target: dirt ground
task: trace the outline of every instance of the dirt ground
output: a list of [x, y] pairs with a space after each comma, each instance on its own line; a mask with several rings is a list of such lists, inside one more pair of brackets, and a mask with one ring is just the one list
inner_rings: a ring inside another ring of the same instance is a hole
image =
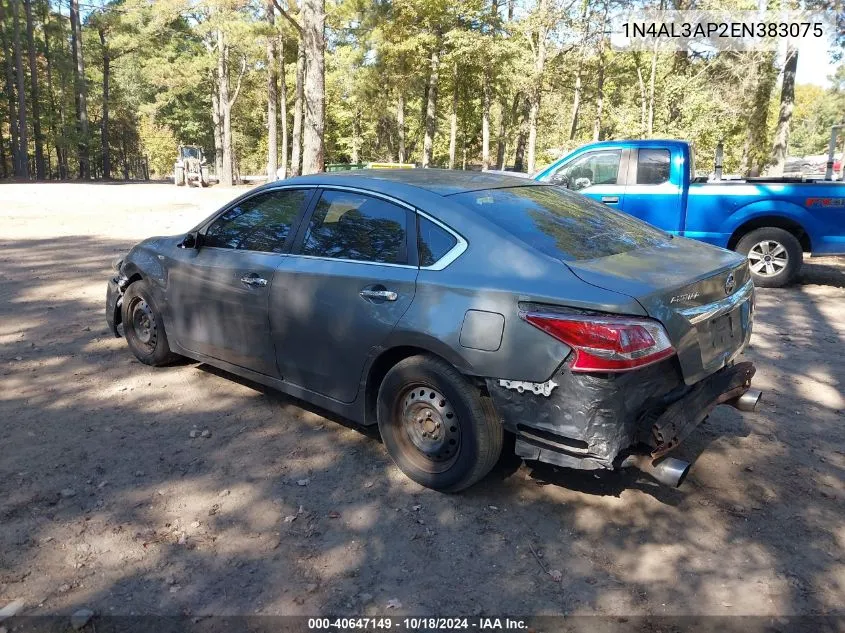
[[586, 474], [504, 459], [484, 482], [457, 496], [442, 495], [409, 482], [391, 463], [376, 434], [207, 366], [189, 362], [157, 370], [137, 363], [123, 340], [110, 337], [104, 319], [104, 298], [111, 260], [144, 236], [182, 232], [236, 194], [234, 189], [180, 189], [164, 184], [102, 185], [0, 185], [0, 607], [22, 598], [26, 614], [68, 614], [84, 606], [102, 614], [424, 614], [445, 616], [495, 614], [766, 614], [845, 614], [845, 259], [812, 259], [794, 288], [759, 291], [755, 331], [747, 356], [757, 364], [756, 386], [766, 391], [760, 413], [748, 414], [720, 406], [676, 454], [695, 463], [681, 489], [667, 489], [633, 473]]

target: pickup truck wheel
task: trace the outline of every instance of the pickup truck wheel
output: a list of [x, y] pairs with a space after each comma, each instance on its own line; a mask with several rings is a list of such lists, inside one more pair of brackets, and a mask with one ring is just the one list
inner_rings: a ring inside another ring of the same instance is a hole
[[152, 298], [148, 284], [144, 279], [133, 283], [128, 287], [123, 299], [121, 320], [124, 325], [125, 336], [129, 347], [138, 360], [145, 364], [153, 366], [161, 366], [172, 362], [179, 357], [170, 350], [162, 318]]
[[441, 359], [420, 355], [404, 359], [391, 368], [380, 385], [377, 406], [378, 426], [387, 451], [396, 464], [409, 478], [426, 487], [445, 492], [457, 492], [477, 482], [491, 470], [500, 456], [503, 439], [503, 427], [496, 417], [490, 400], [453, 367]]
[[741, 238], [735, 250], [747, 256], [755, 285], [762, 287], [782, 287], [791, 282], [799, 270], [803, 260], [803, 251], [800, 243], [796, 237], [784, 229], [772, 227], [766, 227], [752, 231]]

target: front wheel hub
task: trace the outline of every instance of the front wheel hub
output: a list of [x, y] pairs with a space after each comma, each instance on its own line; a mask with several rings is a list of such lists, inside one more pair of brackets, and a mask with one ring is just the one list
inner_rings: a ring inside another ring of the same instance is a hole
[[157, 341], [157, 331], [155, 317], [149, 305], [142, 299], [138, 299], [133, 305], [131, 311], [131, 322], [133, 330], [139, 342], [149, 349], [154, 349]]

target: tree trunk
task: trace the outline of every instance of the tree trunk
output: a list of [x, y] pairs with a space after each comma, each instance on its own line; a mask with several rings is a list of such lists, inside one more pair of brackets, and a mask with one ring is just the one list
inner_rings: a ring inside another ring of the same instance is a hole
[[[540, 24], [537, 30], [537, 39], [529, 107], [528, 130], [528, 147], [527, 170], [529, 174], [534, 172], [535, 168], [537, 129], [546, 57], [546, 46], [547, 26]], [[538, 11], [541, 20], [545, 19], [548, 13], [548, 0], [539, 0]]]
[[430, 167], [432, 159], [434, 138], [436, 133], [436, 109], [437, 91], [440, 56], [440, 48], [442, 41], [442, 36], [438, 34], [437, 42], [431, 54], [430, 68], [430, 72], [427, 90], [425, 116], [425, 131], [422, 162], [422, 168]]
[[637, 67], [638, 84], [640, 93], [641, 116], [640, 117], [640, 138], [644, 137], [646, 131], [647, 111], [647, 98], [644, 80], [641, 69]]
[[527, 135], [528, 121], [528, 109], [520, 94], [516, 94], [514, 104], [514, 111], [519, 111], [521, 108], [521, 113], [516, 145], [515, 150], [514, 169], [520, 172], [524, 171], [524, 159]]
[[280, 89], [279, 101], [280, 105], [281, 143], [281, 178], [286, 179], [288, 172], [288, 164], [289, 160], [288, 155], [288, 132], [287, 109], [287, 96], [286, 71], [284, 45], [284, 37], [280, 35], [278, 51], [279, 59]]
[[601, 138], [601, 127], [603, 114], [604, 92], [604, 86], [605, 64], [604, 51], [600, 50], [598, 62], [598, 67], [596, 83], [597, 96], [596, 103], [596, 111], [593, 129], [593, 142], [598, 142]]
[[497, 143], [496, 168], [500, 170], [505, 169], [505, 160], [507, 145], [507, 132], [509, 124], [507, 105], [504, 96], [499, 103], [500, 116], [499, 119], [499, 124], [497, 132]]
[[491, 80], [489, 68], [485, 63], [482, 80], [482, 171], [487, 171], [490, 167], [490, 119], [491, 97]]
[[213, 130], [215, 149], [215, 170], [218, 180], [222, 177], [223, 165], [223, 149], [222, 126], [222, 116], [219, 95], [219, 77], [213, 81], [212, 96]]
[[457, 61], [453, 66], [453, 92], [450, 113], [450, 131], [449, 154], [449, 169], [454, 169], [455, 161], [457, 134], [457, 113], [459, 97], [459, 78]]
[[222, 28], [217, 29], [217, 63], [219, 102], [221, 121], [222, 163], [222, 170], [219, 175], [220, 184], [224, 186], [233, 186], [233, 161], [231, 123], [231, 106], [229, 93], [228, 60], [228, 47]]
[[601, 26], [599, 32], [601, 33], [598, 48], [598, 66], [596, 84], [597, 95], [593, 134], [593, 141], [596, 142], [601, 139], [601, 128], [603, 115], [604, 95], [605, 67], [605, 52], [607, 40], [604, 34], [608, 18], [609, 4], [605, 2]]
[[305, 0], [303, 4], [302, 23], [304, 37], [306, 65], [305, 76], [305, 105], [302, 170], [303, 175], [324, 172], [325, 80], [325, 0]]
[[5, 61], [4, 65], [5, 75], [5, 90], [8, 100], [10, 136], [10, 151], [12, 163], [12, 169], [16, 178], [20, 178], [20, 160], [18, 154], [19, 150], [18, 135], [18, 125], [15, 100], [14, 85], [14, 76], [13, 57], [9, 51], [8, 44], [5, 37], [5, 16], [3, 0], [0, 0], [0, 44]]
[[74, 71], [75, 100], [77, 123], [78, 147], [79, 178], [85, 180], [90, 179], [90, 170], [88, 140], [89, 136], [89, 124], [87, 106], [87, 92], [85, 80], [82, 40], [81, 21], [79, 11], [79, 0], [70, 0], [71, 42], [73, 54]]
[[573, 140], [576, 135], [580, 111], [582, 84], [582, 77], [583, 57], [579, 55], [579, 59], [577, 63], [572, 106], [570, 121], [569, 140]]
[[[4, 179], [8, 178], [8, 169], [6, 161], [5, 143], [3, 138], [2, 129], [0, 129], [0, 174], [2, 174], [2, 178]], [[2, 126], [2, 117], [0, 117], [0, 126]]]
[[[51, 111], [49, 121], [50, 132], [54, 141], [58, 171], [58, 177], [61, 179], [66, 178], [67, 174], [64, 170], [65, 166], [62, 155], [62, 148], [55, 122], [57, 106], [54, 94], [52, 75], [52, 65], [49, 32], [49, 7], [46, 2], [43, 6], [42, 20], [44, 27], [44, 36], [47, 86], [50, 102], [50, 107]], [[61, 110], [61, 117], [62, 125], [64, 122], [64, 107], [62, 103]]]
[[44, 142], [41, 129], [40, 110], [40, 97], [37, 71], [32, 8], [32, 0], [24, 0], [29, 59], [32, 121], [35, 149], [36, 180], [41, 180], [45, 179]]
[[762, 58], [755, 63], [756, 71], [753, 102], [750, 107], [751, 111], [746, 122], [746, 135], [740, 167], [740, 172], [746, 176], [758, 176], [761, 172], [767, 157], [768, 149], [765, 145], [768, 125], [769, 104], [774, 83], [777, 75], [774, 70], [774, 53], [764, 53]]
[[654, 120], [654, 107], [655, 85], [657, 62], [657, 53], [658, 43], [655, 41], [651, 59], [651, 67], [649, 85], [648, 110], [646, 134], [646, 138], [650, 138], [653, 136]]
[[19, 0], [11, 0], [11, 5], [13, 24], [14, 50], [17, 85], [18, 104], [17, 105], [19, 142], [18, 150], [19, 167], [17, 177], [24, 179], [29, 179], [27, 124], [26, 119], [25, 89], [20, 37], [21, 38], [18, 6]]
[[405, 162], [406, 158], [405, 133], [405, 104], [403, 87], [400, 87], [400, 90], [397, 103], [397, 124], [399, 141], [398, 154], [398, 161], [400, 164]]
[[278, 161], [278, 118], [277, 114], [278, 94], [278, 78], [275, 23], [275, 9], [273, 0], [268, 0], [266, 4], [266, 15], [270, 30], [268, 36], [266, 49], [267, 61], [267, 113], [268, 147], [267, 173], [268, 181], [273, 181], [277, 179]]
[[109, 117], [110, 81], [110, 53], [106, 39], [105, 31], [102, 27], [98, 30], [103, 51], [102, 108], [101, 134], [103, 179], [111, 180], [111, 159], [109, 143], [110, 122]]
[[798, 50], [791, 39], [787, 44], [787, 49], [782, 82], [779, 113], [772, 152], [770, 175], [775, 176], [782, 176], [785, 167], [788, 151], [790, 128], [794, 102], [795, 79], [798, 60]]
[[352, 150], [351, 160], [352, 164], [356, 165], [360, 163], [360, 151], [362, 142], [361, 135], [361, 114], [360, 107], [356, 104], [353, 115], [353, 127]]
[[572, 107], [570, 119], [569, 141], [573, 140], [576, 136], [580, 111], [582, 91], [582, 77], [584, 61], [584, 51], [586, 50], [589, 31], [589, 9], [590, 5], [588, 0], [582, 0], [581, 21], [582, 31], [580, 41], [581, 46], [578, 55]]
[[305, 49], [303, 33], [300, 32], [298, 40], [295, 91], [294, 117], [292, 135], [291, 176], [297, 176], [301, 174], [302, 156], [302, 138], [303, 106], [305, 75]]

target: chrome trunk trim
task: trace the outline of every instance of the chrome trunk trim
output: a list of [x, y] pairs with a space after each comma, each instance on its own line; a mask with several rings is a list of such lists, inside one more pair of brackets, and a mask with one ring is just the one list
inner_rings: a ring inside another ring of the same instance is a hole
[[709, 304], [683, 309], [678, 312], [694, 325], [698, 323], [718, 317], [731, 311], [753, 296], [754, 290], [753, 280], [749, 280], [740, 290], [729, 296], [721, 300]]

